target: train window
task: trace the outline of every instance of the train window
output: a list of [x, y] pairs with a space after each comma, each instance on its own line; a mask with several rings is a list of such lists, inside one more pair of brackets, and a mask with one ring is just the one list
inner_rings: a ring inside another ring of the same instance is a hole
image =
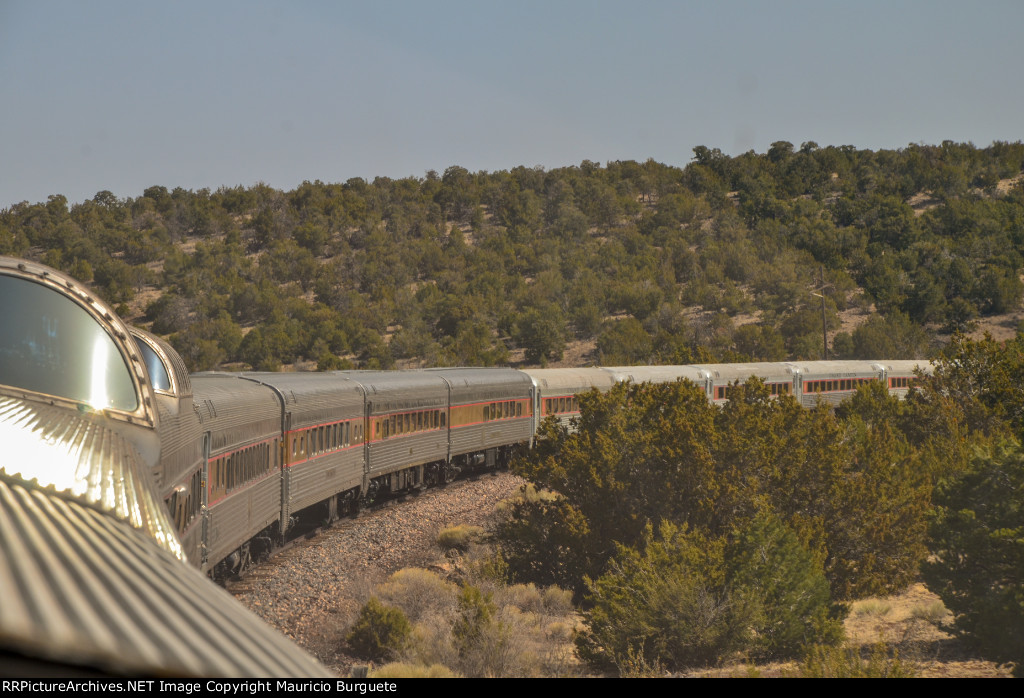
[[110, 408], [132, 412], [141, 404], [129, 367], [115, 342], [98, 321], [74, 301], [38, 283], [14, 277], [0, 276], [0, 328], [0, 383], [81, 402], [95, 409]]
[[157, 353], [144, 341], [133, 335], [136, 346], [142, 355], [145, 364], [154, 390], [166, 392], [171, 391], [171, 382], [167, 369]]

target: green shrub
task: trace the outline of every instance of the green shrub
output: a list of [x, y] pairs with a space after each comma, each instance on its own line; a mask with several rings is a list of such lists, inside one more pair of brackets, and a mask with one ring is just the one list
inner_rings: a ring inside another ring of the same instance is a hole
[[743, 646], [751, 617], [749, 606], [733, 598], [725, 586], [722, 543], [664, 522], [657, 541], [650, 530], [644, 552], [621, 545], [607, 573], [589, 584], [588, 602], [593, 606], [584, 613], [589, 627], [576, 638], [580, 657], [599, 668], [617, 668], [620, 673], [630, 674], [709, 663]]
[[511, 645], [507, 625], [498, 618], [497, 610], [490, 593], [485, 593], [475, 586], [465, 585], [459, 597], [459, 610], [452, 628], [452, 642], [459, 659], [458, 666], [469, 677], [507, 676], [514, 670], [517, 648]]
[[369, 659], [382, 659], [400, 651], [404, 645], [411, 631], [411, 626], [405, 615], [400, 609], [384, 605], [374, 597], [367, 602], [361, 610], [359, 616], [346, 637], [347, 643], [357, 655]]
[[842, 636], [837, 609], [831, 604], [829, 590], [820, 564], [800, 545], [794, 534], [777, 520], [762, 515], [732, 537], [713, 539], [663, 522], [657, 539], [649, 532], [642, 552], [621, 545], [607, 573], [591, 584], [588, 600], [593, 606], [584, 613], [590, 627], [576, 638], [581, 657], [599, 667], [616, 667], [623, 673], [669, 670], [717, 662], [735, 652], [764, 657], [792, 657], [808, 644], [837, 642]]
[[841, 640], [843, 633], [840, 619], [841, 609], [831, 603], [830, 592], [821, 563], [802, 547], [792, 531], [772, 516], [761, 515], [735, 535], [726, 549], [728, 584], [751, 605], [754, 616], [751, 635], [745, 649], [754, 655], [768, 657], [793, 657], [811, 643], [833, 644]]
[[978, 454], [963, 477], [939, 485], [935, 499], [937, 507], [931, 530], [931, 559], [923, 565], [923, 574], [928, 587], [937, 594], [955, 617], [955, 630], [972, 644], [986, 657], [998, 662], [1016, 662], [1015, 676], [1024, 676], [1024, 450], [1015, 443], [1003, 446], [994, 454]]

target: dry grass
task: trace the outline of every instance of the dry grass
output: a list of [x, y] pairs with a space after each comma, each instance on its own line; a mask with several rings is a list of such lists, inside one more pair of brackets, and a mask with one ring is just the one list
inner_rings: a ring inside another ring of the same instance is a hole
[[[844, 624], [849, 644], [863, 650], [881, 641], [898, 650], [901, 659], [912, 662], [918, 667], [917, 675], [923, 677], [1010, 677], [1010, 670], [972, 655], [962, 642], [953, 637], [947, 630], [951, 617], [939, 599], [921, 584], [915, 584], [902, 593], [885, 598], [864, 600], [856, 603]], [[858, 613], [858, 608], [865, 608], [870, 610]]]

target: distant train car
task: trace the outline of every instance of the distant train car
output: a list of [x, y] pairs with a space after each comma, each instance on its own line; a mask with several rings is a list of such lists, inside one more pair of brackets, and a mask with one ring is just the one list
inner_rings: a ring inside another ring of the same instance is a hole
[[665, 383], [688, 380], [707, 394], [710, 400], [712, 380], [710, 374], [705, 370], [695, 366], [681, 365], [606, 367], [602, 369], [609, 373], [616, 382], [623, 381], [630, 381], [634, 383]]
[[204, 450], [207, 459], [205, 527], [202, 568], [209, 571], [223, 560], [227, 569], [221, 571], [245, 569], [251, 557], [259, 557], [273, 548], [280, 534], [282, 519], [282, 453], [281, 404], [273, 391], [262, 385], [230, 374], [203, 373], [192, 376], [195, 404], [203, 433]]
[[506, 466], [516, 446], [529, 444], [534, 433], [533, 406], [533, 383], [525, 373], [500, 368], [444, 368], [431, 371], [443, 378], [449, 388], [450, 420], [450, 459], [460, 468]]
[[807, 361], [794, 363], [800, 374], [799, 402], [805, 407], [812, 407], [819, 401], [834, 405], [848, 398], [864, 383], [882, 381], [883, 368], [877, 364], [867, 361]]
[[899, 397], [905, 397], [910, 388], [917, 386], [921, 380], [919, 374], [931, 375], [933, 371], [933, 364], [928, 361], [906, 360], [890, 360], [877, 362], [883, 371], [882, 377], [891, 393]]
[[290, 527], [293, 516], [305, 509], [323, 503], [323, 510], [315, 515], [323, 521], [333, 521], [342, 512], [352, 511], [364, 487], [364, 416], [365, 390], [360, 384], [343, 375], [318, 373], [246, 373], [241, 377], [270, 387], [280, 401], [283, 460], [282, 519], [285, 531]]
[[602, 392], [609, 390], [616, 382], [613, 376], [601, 368], [559, 368], [557, 369], [526, 369], [522, 372], [529, 376], [535, 388], [534, 395], [534, 431], [536, 432], [541, 422], [548, 417], [556, 415], [561, 423], [568, 424], [572, 418], [579, 415], [579, 407], [576, 396], [595, 388]]
[[449, 441], [448, 387], [441, 376], [425, 371], [355, 371], [342, 374], [360, 385], [365, 395], [366, 446], [364, 467], [366, 480], [363, 497], [371, 500], [381, 494], [403, 491], [450, 480]]
[[736, 382], [744, 382], [753, 375], [763, 380], [773, 396], [790, 395], [794, 394], [799, 372], [794, 365], [786, 363], [776, 363], [762, 362], [743, 364], [708, 364], [695, 366], [707, 373], [709, 384], [709, 399], [715, 404], [723, 404], [728, 400], [731, 387]]

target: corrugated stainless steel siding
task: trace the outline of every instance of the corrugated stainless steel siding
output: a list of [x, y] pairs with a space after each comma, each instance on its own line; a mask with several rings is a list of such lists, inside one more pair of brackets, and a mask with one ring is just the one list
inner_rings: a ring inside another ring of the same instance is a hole
[[474, 425], [452, 428], [451, 433], [451, 452], [453, 456], [483, 450], [489, 448], [523, 442], [528, 442], [532, 435], [533, 420], [529, 416], [520, 418], [495, 420]]
[[16, 653], [131, 675], [254, 676], [328, 676], [325, 670], [295, 645], [247, 611], [225, 591], [157, 546], [140, 532], [82, 504], [6, 479], [0, 481], [0, 587], [4, 596], [0, 608], [0, 644]]
[[287, 469], [289, 499], [286, 516], [335, 494], [352, 488], [361, 487], [363, 478], [363, 448], [361, 444], [340, 451], [315, 457]]
[[275, 470], [266, 478], [239, 490], [233, 491], [220, 501], [207, 508], [207, 551], [208, 559], [204, 569], [209, 569], [263, 529], [281, 518], [281, 470]]
[[481, 402], [528, 398], [532, 387], [532, 381], [527, 374], [509, 369], [487, 368], [445, 368], [441, 369], [429, 369], [430, 373], [442, 376], [451, 384], [451, 406]]
[[446, 460], [448, 451], [447, 428], [434, 431], [394, 436], [384, 440], [372, 442], [369, 446], [368, 471], [371, 477], [414, 465]]
[[195, 469], [201, 465], [203, 460], [202, 439], [203, 430], [189, 398], [179, 403], [177, 398], [165, 396], [157, 396], [160, 419], [161, 464], [154, 472], [160, 492], [163, 497], [169, 496], [176, 486], [189, 480]]
[[321, 424], [362, 417], [364, 413], [364, 401], [362, 387], [344, 375], [324, 373], [245, 373], [244, 377], [276, 388], [285, 397], [285, 411], [291, 415], [290, 429], [300, 429]]
[[136, 449], [129, 441], [103, 424], [104, 413], [80, 413], [39, 403], [0, 396], [0, 442], [5, 450], [0, 465], [0, 473], [26, 481], [36, 481], [40, 487], [53, 487], [55, 491], [106, 511], [140, 529], [176, 556], [185, 557], [162, 500], [158, 498], [152, 478]]
[[281, 430], [281, 405], [273, 389], [232, 375], [198, 374], [192, 377], [195, 397], [203, 430], [211, 433], [210, 452], [212, 456], [231, 449], [278, 435]]

